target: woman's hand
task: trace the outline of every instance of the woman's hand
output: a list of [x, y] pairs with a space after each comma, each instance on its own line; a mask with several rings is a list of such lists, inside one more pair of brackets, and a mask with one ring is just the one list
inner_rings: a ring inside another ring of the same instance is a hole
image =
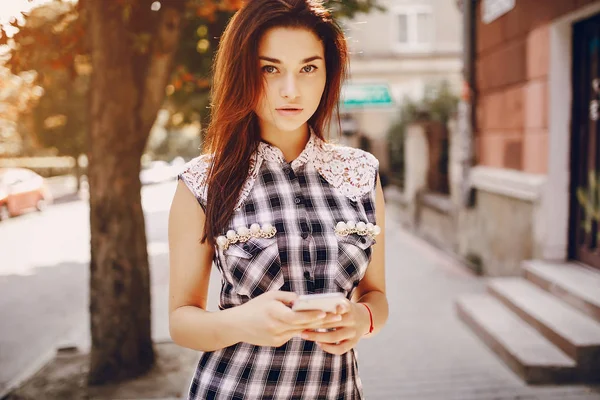
[[309, 311], [295, 312], [289, 307], [298, 296], [294, 292], [269, 291], [235, 308], [237, 321], [236, 325], [240, 331], [240, 341], [255, 345], [262, 346], [280, 347], [295, 336], [299, 336], [305, 330], [321, 328], [325, 325], [334, 324], [339, 324], [343, 317], [335, 314], [327, 314], [321, 311]]
[[366, 307], [358, 303], [348, 301], [342, 306], [338, 306], [337, 314], [343, 318], [338, 322], [325, 322], [318, 328], [327, 329], [335, 328], [335, 330], [325, 332], [303, 331], [301, 338], [316, 342], [325, 352], [337, 355], [343, 354], [354, 348], [363, 336], [369, 332], [370, 324], [370, 318]]

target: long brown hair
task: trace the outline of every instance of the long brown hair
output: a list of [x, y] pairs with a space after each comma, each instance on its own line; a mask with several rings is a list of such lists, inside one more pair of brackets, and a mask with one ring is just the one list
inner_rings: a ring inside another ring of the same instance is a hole
[[254, 111], [263, 91], [263, 79], [260, 69], [258, 49], [260, 39], [267, 30], [276, 27], [304, 28], [314, 32], [320, 39], [324, 46], [326, 69], [326, 85], [318, 108], [308, 122], [316, 135], [324, 140], [323, 132], [331, 121], [333, 112], [337, 110], [341, 87], [347, 73], [348, 54], [345, 39], [342, 31], [320, 0], [248, 0], [244, 6], [232, 17], [221, 38], [213, 67], [211, 122], [207, 130], [204, 152], [213, 154], [212, 163], [207, 181], [206, 221], [202, 239], [214, 244], [214, 238], [223, 233], [232, 217], [240, 191], [249, 171], [251, 154], [256, 150], [261, 139], [258, 118]]

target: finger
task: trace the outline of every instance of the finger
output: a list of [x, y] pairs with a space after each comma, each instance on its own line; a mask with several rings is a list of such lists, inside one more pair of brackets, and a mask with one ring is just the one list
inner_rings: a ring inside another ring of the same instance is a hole
[[328, 326], [332, 327], [339, 326], [343, 318], [341, 315], [333, 314], [327, 314], [326, 318], [305, 322], [307, 323], [298, 325], [299, 328], [303, 328], [305, 330], [309, 330], [321, 328], [324, 328]]
[[330, 344], [343, 341], [355, 337], [354, 333], [349, 329], [345, 328], [342, 328], [334, 331], [322, 332], [306, 331], [302, 333], [301, 337], [306, 340], [314, 341], [316, 342]]
[[294, 292], [280, 291], [268, 291], [264, 294], [269, 296], [275, 300], [277, 300], [287, 305], [291, 305], [298, 297], [298, 296], [299, 295]]
[[320, 326], [317, 328], [330, 329], [340, 329], [342, 328], [351, 326], [352, 324], [348, 318], [342, 318], [339, 320], [335, 321], [331, 321], [324, 323]]
[[353, 343], [350, 341], [346, 341], [338, 344], [332, 344], [322, 343], [318, 342], [317, 345], [324, 351], [331, 354], [337, 355], [341, 355], [346, 353], [353, 348]]
[[291, 324], [296, 325], [299, 327], [306, 326], [319, 325], [328, 319], [327, 313], [318, 310], [310, 311], [293, 311], [285, 316], [286, 320], [285, 321]]
[[351, 311], [351, 306], [350, 301], [346, 300], [341, 304], [335, 307], [338, 314], [345, 314]]
[[309, 311], [297, 312], [286, 306], [282, 303], [275, 303], [271, 309], [271, 316], [281, 322], [288, 325], [292, 325], [295, 327], [300, 328], [304, 325], [312, 323], [313, 324], [319, 321], [323, 321], [327, 315], [322, 311]]
[[301, 335], [302, 331], [301, 331], [297, 329], [291, 329], [283, 332], [282, 335], [284, 335], [287, 339], [287, 341], [291, 340], [293, 338], [299, 338]]

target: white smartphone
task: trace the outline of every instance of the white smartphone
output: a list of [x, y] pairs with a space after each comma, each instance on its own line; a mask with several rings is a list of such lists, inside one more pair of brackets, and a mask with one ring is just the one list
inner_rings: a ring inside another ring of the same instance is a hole
[[342, 293], [337, 292], [337, 293], [312, 294], [304, 295], [300, 295], [294, 302], [292, 308], [293, 311], [313, 311], [318, 310], [331, 313], [335, 313], [338, 305], [343, 305], [345, 301], [345, 297]]

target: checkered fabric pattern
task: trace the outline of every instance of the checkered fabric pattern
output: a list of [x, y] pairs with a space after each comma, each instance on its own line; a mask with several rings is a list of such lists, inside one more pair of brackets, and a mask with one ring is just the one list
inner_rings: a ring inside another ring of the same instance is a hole
[[[216, 246], [214, 262], [222, 276], [219, 309], [238, 306], [270, 290], [292, 291], [299, 294], [341, 292], [349, 298], [365, 272], [371, 257], [373, 238], [356, 234], [340, 237], [333, 230], [339, 221], [369, 222], [375, 224], [375, 185], [379, 162], [372, 155], [361, 150], [325, 143], [313, 134], [302, 154], [290, 164], [285, 161], [279, 149], [262, 141], [254, 155], [248, 180], [228, 230], [255, 224], [272, 224], [278, 232], [271, 238], [251, 238], [247, 242], [231, 244], [226, 250]], [[279, 348], [257, 346], [241, 343], [216, 351], [202, 354], [190, 387], [188, 399], [363, 399], [355, 349], [339, 356], [326, 353], [312, 342], [294, 338]], [[210, 157], [201, 156], [187, 163], [179, 177], [195, 195], [201, 206], [205, 207], [207, 188], [202, 184]]]

